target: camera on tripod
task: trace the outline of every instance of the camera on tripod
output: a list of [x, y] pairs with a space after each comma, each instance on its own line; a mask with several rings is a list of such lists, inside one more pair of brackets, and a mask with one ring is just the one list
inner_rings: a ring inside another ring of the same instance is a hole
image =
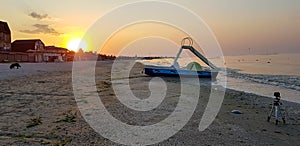
[[274, 106], [276, 105], [277, 106], [282, 105], [281, 101], [280, 103], [280, 93], [278, 92], [274, 92], [274, 96], [275, 96], [274, 100], [274, 104], [273, 102]]
[[[283, 108], [279, 107], [283, 104], [280, 101], [280, 99], [281, 97], [279, 92], [274, 92], [274, 96], [275, 96], [272, 107], [267, 120], [269, 122], [272, 116], [274, 116], [276, 121], [276, 125], [278, 124], [279, 120], [279, 116], [281, 117], [284, 124], [286, 123], [285, 118], [285, 110], [284, 112]], [[274, 111], [274, 115], [273, 113]]]

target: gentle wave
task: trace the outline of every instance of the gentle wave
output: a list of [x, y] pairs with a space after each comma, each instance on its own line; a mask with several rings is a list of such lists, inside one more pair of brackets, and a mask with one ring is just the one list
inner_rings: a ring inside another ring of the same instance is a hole
[[270, 75], [256, 74], [252, 74], [240, 73], [236, 70], [232, 69], [227, 69], [227, 75], [234, 78], [242, 79], [252, 81], [258, 83], [270, 85], [282, 87], [289, 89], [300, 91], [300, 83], [299, 76], [280, 75]]

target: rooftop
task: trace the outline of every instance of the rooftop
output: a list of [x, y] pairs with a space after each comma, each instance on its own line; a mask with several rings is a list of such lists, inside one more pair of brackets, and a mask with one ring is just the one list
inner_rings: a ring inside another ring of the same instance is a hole
[[7, 34], [11, 34], [11, 31], [10, 30], [7, 22], [0, 21], [0, 32], [6, 33]]

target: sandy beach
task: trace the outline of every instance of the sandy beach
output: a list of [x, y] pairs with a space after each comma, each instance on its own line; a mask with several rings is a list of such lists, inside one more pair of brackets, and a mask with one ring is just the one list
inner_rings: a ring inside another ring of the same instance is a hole
[[[90, 127], [81, 114], [78, 108], [73, 94], [72, 83], [72, 63], [37, 63], [27, 64], [23, 63], [21, 69], [17, 70], [10, 70], [7, 64], [0, 64], [0, 78], [1, 82], [0, 87], [0, 145], [120, 145], [104, 138]], [[213, 123], [205, 130], [201, 132], [198, 130], [198, 126], [208, 101], [210, 90], [209, 86], [200, 84], [200, 95], [197, 107], [192, 117], [189, 121], [178, 133], [166, 140], [155, 145], [300, 145], [300, 105], [292, 102], [282, 101], [287, 111], [287, 117], [286, 124], [280, 122], [277, 126], [274, 119], [267, 123], [267, 118], [270, 107], [273, 100], [270, 98], [232, 90], [226, 90], [225, 97], [221, 109]], [[178, 78], [165, 77], [163, 78], [168, 88], [166, 99], [153, 113], [143, 114], [132, 111], [120, 105], [121, 104], [117, 99], [111, 86], [110, 78], [112, 61], [103, 61], [97, 63], [96, 70], [96, 80], [97, 90], [105, 106], [112, 115], [120, 120], [132, 125], [149, 125], [160, 121], [168, 116], [174, 109], [178, 101], [177, 95], [180, 95], [180, 84]], [[143, 66], [137, 63], [131, 72], [130, 79], [131, 88], [134, 94], [144, 98], [148, 97], [150, 92], [148, 86], [148, 82], [153, 78], [142, 74]], [[239, 110], [243, 114], [234, 114], [230, 112], [233, 110]]]

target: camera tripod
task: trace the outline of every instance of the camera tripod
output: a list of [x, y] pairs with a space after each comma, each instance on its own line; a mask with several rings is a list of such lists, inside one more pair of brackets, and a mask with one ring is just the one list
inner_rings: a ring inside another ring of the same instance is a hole
[[276, 125], [278, 125], [279, 120], [279, 116], [281, 117], [284, 124], [286, 123], [286, 119], [285, 121], [286, 115], [284, 114], [286, 114], [284, 110], [284, 108], [281, 108], [282, 102], [281, 104], [280, 99], [276, 98], [275, 98], [270, 112], [267, 120], [269, 122], [272, 116], [274, 116], [276, 121]]

